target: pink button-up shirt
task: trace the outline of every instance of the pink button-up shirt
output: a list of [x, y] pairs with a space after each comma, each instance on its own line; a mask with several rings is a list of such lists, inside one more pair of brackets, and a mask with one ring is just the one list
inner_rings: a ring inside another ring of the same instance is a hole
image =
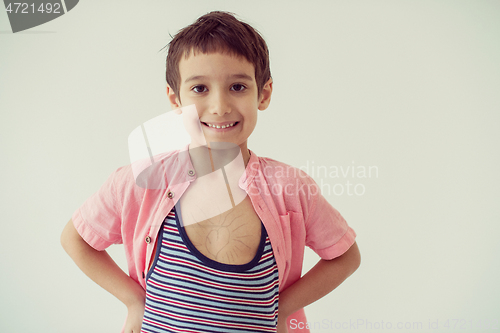
[[[247, 193], [270, 238], [279, 273], [279, 291], [284, 290], [299, 279], [301, 275], [304, 251], [306, 244], [322, 258], [329, 260], [339, 256], [346, 252], [355, 241], [355, 233], [347, 224], [339, 212], [330, 205], [321, 194], [318, 185], [301, 170], [269, 158], [258, 157], [252, 152], [244, 174], [239, 179], [239, 187]], [[130, 165], [118, 169], [110, 176], [97, 193], [92, 196], [74, 213], [72, 218], [75, 228], [86, 242], [97, 250], [102, 251], [112, 244], [124, 244], [130, 277], [146, 289], [146, 282], [145, 278], [162, 222], [196, 176], [188, 154], [169, 153], [160, 157], [161, 172], [165, 175], [162, 186], [143, 186], [139, 178], [135, 178]], [[310, 332], [305, 327], [306, 320], [303, 309], [289, 317], [289, 333]]]

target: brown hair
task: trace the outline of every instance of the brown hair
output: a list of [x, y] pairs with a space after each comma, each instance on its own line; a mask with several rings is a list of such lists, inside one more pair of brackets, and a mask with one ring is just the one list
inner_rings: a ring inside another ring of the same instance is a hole
[[173, 38], [167, 46], [168, 50], [166, 62], [166, 78], [167, 82], [179, 99], [180, 80], [179, 63], [183, 54], [187, 59], [192, 50], [195, 55], [198, 51], [204, 54], [218, 52], [227, 52], [234, 55], [243, 56], [248, 61], [254, 65], [256, 82], [258, 89], [259, 97], [265, 84], [271, 77], [269, 61], [269, 52], [266, 43], [260, 34], [250, 25], [235, 18], [233, 13], [214, 11], [200, 17], [192, 24], [180, 30]]

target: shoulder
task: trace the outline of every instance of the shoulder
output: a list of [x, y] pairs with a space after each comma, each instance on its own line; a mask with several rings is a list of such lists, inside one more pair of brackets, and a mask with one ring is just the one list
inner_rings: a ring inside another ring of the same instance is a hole
[[115, 199], [121, 205], [126, 202], [128, 197], [136, 196], [141, 194], [141, 188], [136, 184], [136, 180], [133, 172], [131, 164], [120, 167], [113, 171], [106, 182], [102, 188], [105, 188]]
[[153, 164], [150, 158], [137, 161], [127, 165], [124, 165], [116, 169], [110, 176], [108, 181], [116, 193], [116, 195], [122, 199], [122, 202], [126, 197], [133, 196], [143, 196], [146, 189], [163, 189], [165, 186], [163, 173], [165, 164], [172, 163], [172, 153], [153, 156]]
[[259, 157], [259, 172], [257, 172], [257, 186], [268, 188], [267, 192], [276, 200], [284, 202], [287, 210], [298, 211], [309, 211], [306, 206], [310, 207], [315, 205], [320, 195], [320, 189], [316, 183], [307, 173], [300, 169], [274, 159], [265, 157]]
[[301, 221], [306, 222], [310, 215], [316, 208], [323, 209], [320, 190], [315, 181], [305, 172], [301, 169], [268, 157], [259, 157], [255, 167], [259, 169], [255, 173], [254, 183], [259, 194], [275, 206], [279, 215], [295, 214], [295, 221], [298, 221], [296, 216], [301, 216]]

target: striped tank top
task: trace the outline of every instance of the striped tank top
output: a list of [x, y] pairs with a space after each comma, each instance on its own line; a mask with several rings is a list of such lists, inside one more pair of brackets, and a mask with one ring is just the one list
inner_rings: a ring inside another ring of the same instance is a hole
[[216, 333], [231, 332], [276, 332], [278, 309], [278, 271], [272, 248], [266, 231], [262, 224], [261, 240], [255, 258], [247, 264], [237, 265], [224, 264], [211, 260], [199, 252], [190, 241], [182, 225], [182, 220], [174, 207], [164, 221], [160, 230], [154, 262], [147, 275], [145, 312], [141, 330], [142, 333], [189, 332], [195, 333], [210, 332]]

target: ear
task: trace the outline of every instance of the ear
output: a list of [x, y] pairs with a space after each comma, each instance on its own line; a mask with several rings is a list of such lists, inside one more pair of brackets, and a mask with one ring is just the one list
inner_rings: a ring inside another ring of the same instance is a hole
[[180, 102], [173, 89], [167, 84], [166, 91], [169, 101], [171, 105], [172, 110], [175, 110], [181, 107], [182, 106]]
[[259, 104], [258, 109], [262, 111], [263, 110], [267, 109], [270, 103], [273, 87], [273, 82], [271, 77], [266, 83], [264, 86], [262, 91], [259, 97]]

